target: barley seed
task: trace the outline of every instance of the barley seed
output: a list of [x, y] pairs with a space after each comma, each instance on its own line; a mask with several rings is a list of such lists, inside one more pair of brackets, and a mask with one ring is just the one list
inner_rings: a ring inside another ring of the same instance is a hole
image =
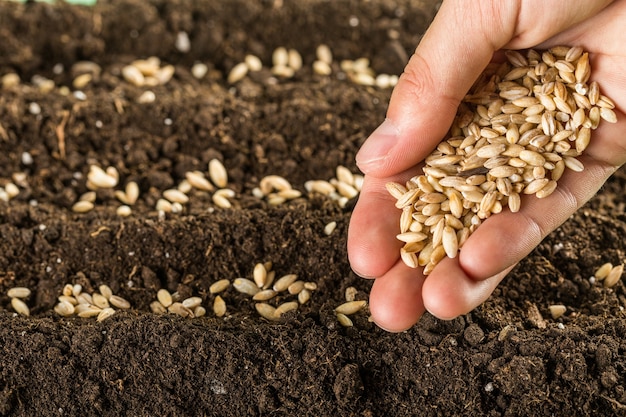
[[613, 269], [613, 265], [610, 263], [605, 263], [595, 271], [594, 276], [596, 280], [600, 281], [606, 278], [609, 274], [612, 269]]
[[166, 308], [172, 305], [173, 301], [172, 297], [169, 291], [165, 289], [159, 289], [157, 293], [157, 300]]
[[227, 82], [230, 84], [234, 84], [242, 80], [247, 74], [249, 69], [245, 62], [242, 62], [235, 65], [230, 71], [227, 77]]
[[287, 290], [289, 294], [294, 295], [300, 293], [304, 288], [304, 281], [300, 280], [297, 280], [288, 286]]
[[129, 302], [123, 298], [116, 295], [112, 295], [108, 300], [110, 304], [114, 306], [115, 307], [122, 309], [129, 309], [131, 306]]
[[290, 302], [285, 302], [276, 307], [274, 314], [275, 317], [279, 318], [284, 314], [290, 311], [293, 311], [298, 309], [299, 303], [295, 301], [288, 301]]
[[144, 85], [145, 82], [145, 78], [141, 71], [134, 65], [129, 65], [122, 68], [122, 75], [125, 80], [133, 85], [138, 87]]
[[264, 287], [267, 276], [267, 271], [263, 263], [257, 263], [254, 268], [253, 273], [253, 279], [256, 284], [259, 288], [263, 288]]
[[341, 313], [336, 313], [336, 317], [341, 326], [346, 327], [353, 327], [353, 323], [351, 319], [346, 315]]
[[227, 289], [230, 285], [230, 281], [227, 279], [221, 279], [212, 284], [209, 288], [209, 293], [214, 294], [219, 293]]
[[79, 311], [76, 312], [78, 316], [79, 317], [83, 318], [87, 318], [99, 316], [103, 309], [94, 305], [89, 305]]
[[193, 318], [193, 311], [190, 309], [186, 307], [180, 302], [173, 302], [167, 309], [168, 312], [175, 314], [184, 318]]
[[167, 311], [167, 309], [164, 305], [158, 301], [154, 301], [150, 303], [150, 308], [153, 313], [158, 314], [165, 314]]
[[195, 78], [199, 80], [205, 77], [205, 76], [208, 72], [208, 66], [205, 64], [199, 62], [194, 64], [191, 68], [191, 72], [194, 77]]
[[297, 280], [297, 275], [295, 274], [287, 274], [278, 279], [273, 285], [273, 290], [277, 292], [281, 292], [287, 290], [289, 286]]
[[107, 298], [103, 295], [99, 293], [95, 293], [92, 295], [92, 299], [93, 305], [101, 309], [108, 307], [109, 307], [109, 302]]
[[30, 316], [30, 311], [26, 303], [19, 298], [11, 298], [11, 305], [15, 312], [21, 315], [26, 316]]
[[13, 287], [7, 291], [7, 296], [11, 298], [18, 298], [22, 299], [27, 298], [31, 295], [31, 290], [25, 287]]
[[227, 172], [222, 162], [217, 159], [212, 159], [209, 163], [208, 167], [209, 171], [209, 176], [211, 180], [217, 187], [222, 188], [226, 188], [228, 181], [228, 177]]
[[88, 201], [78, 201], [72, 206], [72, 210], [76, 213], [86, 213], [94, 209], [94, 205], [92, 202]]
[[350, 315], [354, 314], [363, 309], [367, 305], [366, 301], [351, 301], [344, 303], [339, 306], [335, 308], [335, 312], [341, 314]]
[[619, 281], [620, 280], [624, 270], [624, 264], [622, 264], [612, 268], [606, 277], [603, 282], [604, 287], [610, 288], [611, 287], [615, 286]]
[[212, 200], [215, 205], [221, 208], [228, 209], [232, 207], [232, 205], [230, 201], [224, 196], [219, 194], [215, 194], [212, 196]]
[[351, 287], [347, 287], [344, 294], [344, 297], [347, 302], [350, 302], [355, 301], [356, 297], [357, 293], [358, 295], [358, 291], [355, 287], [349, 286]]
[[324, 234], [328, 236], [329, 236], [333, 233], [337, 226], [337, 222], [333, 221], [325, 225], [324, 230]]
[[245, 278], [236, 278], [233, 283], [233, 287], [239, 292], [251, 296], [253, 296], [260, 291], [259, 287], [252, 281]]
[[120, 205], [116, 210], [117, 215], [118, 215], [121, 217], [127, 217], [131, 215], [132, 213], [132, 208], [126, 205]]
[[112, 308], [108, 307], [101, 310], [97, 317], [97, 322], [101, 322], [109, 318], [115, 314], [117, 312]]
[[68, 317], [74, 314], [75, 308], [75, 306], [67, 301], [60, 301], [59, 303], [55, 305], [54, 310], [59, 315], [64, 317]]
[[189, 197], [184, 193], [177, 189], [170, 189], [163, 191], [162, 195], [166, 199], [172, 203], [186, 204], [189, 200]]
[[553, 319], [557, 319], [563, 315], [566, 311], [567, 310], [566, 306], [562, 305], [550, 305], [548, 308]]
[[269, 300], [273, 298], [277, 295], [277, 292], [272, 289], [266, 289], [260, 291], [253, 296], [252, 299], [256, 301], [265, 301]]
[[276, 308], [266, 303], [256, 303], [255, 308], [257, 311], [262, 317], [271, 321], [276, 321], [278, 318], [276, 314]]
[[245, 56], [244, 61], [250, 71], [257, 72], [255, 71], [260, 71], [263, 67], [261, 59], [254, 55], [249, 54]]

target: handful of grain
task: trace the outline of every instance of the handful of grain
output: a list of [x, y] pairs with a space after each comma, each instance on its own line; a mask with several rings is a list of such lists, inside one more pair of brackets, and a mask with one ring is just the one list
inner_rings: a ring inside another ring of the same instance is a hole
[[448, 135], [426, 159], [423, 174], [412, 178], [404, 184], [387, 183], [387, 190], [397, 200], [396, 207], [402, 210], [398, 239], [406, 244], [401, 249], [401, 259], [411, 268], [423, 266], [425, 276], [446, 256], [454, 258], [465, 241], [485, 219], [507, 207], [513, 212], [520, 211], [520, 194], [534, 194], [538, 198], [544, 198], [553, 193], [566, 167], [579, 173], [585, 167], [576, 159], [589, 145], [592, 130], [598, 127], [601, 119], [615, 124], [614, 102], [600, 93], [598, 82], [588, 83], [591, 71], [588, 54], [579, 47], [558, 46], [544, 52], [528, 50], [525, 55], [517, 51], [506, 51], [507, 61], [501, 64], [490, 64], [473, 86], [460, 105]]

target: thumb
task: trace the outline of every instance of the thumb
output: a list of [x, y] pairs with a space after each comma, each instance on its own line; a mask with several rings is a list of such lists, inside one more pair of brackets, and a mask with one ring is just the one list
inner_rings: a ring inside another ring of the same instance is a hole
[[[410, 60], [393, 91], [385, 120], [363, 145], [356, 157], [357, 164], [364, 173], [379, 177], [386, 177], [409, 168], [425, 158], [447, 133], [462, 98], [492, 58], [494, 52], [510, 40], [512, 33], [509, 29], [504, 34], [501, 28], [512, 27], [515, 22], [515, 14], [511, 13], [507, 16], [496, 15], [496, 10], [482, 10], [488, 2], [472, 2], [444, 1], [439, 11]], [[492, 23], [500, 19], [513, 23], [508, 26], [503, 20], [494, 28]], [[486, 34], [484, 27], [493, 28]], [[482, 16], [480, 22], [475, 19]]]
[[538, 44], [605, 7], [609, 0], [557, 0], [549, 2], [542, 0], [524, 0], [522, 9], [522, 1], [451, 1], [444, 1], [439, 11], [410, 60], [392, 94], [386, 119], [372, 134], [364, 144], [356, 157], [357, 166], [366, 174], [378, 177], [388, 177], [401, 172], [417, 164], [424, 159], [445, 136], [454, 117], [460, 101], [493, 57], [494, 52], [504, 47], [527, 48]]

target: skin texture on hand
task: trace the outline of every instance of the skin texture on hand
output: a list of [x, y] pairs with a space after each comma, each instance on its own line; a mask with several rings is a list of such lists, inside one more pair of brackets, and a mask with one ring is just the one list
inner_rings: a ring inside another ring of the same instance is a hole
[[[393, 92], [385, 121], [366, 141], [357, 155], [357, 164], [365, 175], [364, 185], [351, 219], [348, 237], [348, 255], [353, 270], [363, 277], [376, 278], [370, 296], [370, 308], [374, 322], [388, 331], [402, 331], [414, 325], [426, 310], [441, 319], [450, 319], [470, 311], [485, 301], [514, 265], [533, 250], [545, 236], [560, 225], [576, 210], [592, 197], [611, 174], [626, 162], [626, 62], [626, 30], [626, 1], [556, 0], [478, 1], [446, 0], [410, 60]], [[568, 170], [559, 181], [557, 190], [545, 200], [525, 195], [520, 212], [514, 214], [507, 211], [489, 218], [472, 234], [455, 259], [445, 258], [426, 279], [419, 269], [410, 269], [399, 258], [400, 243], [395, 237], [398, 232], [400, 211], [395, 207], [395, 199], [384, 189], [388, 181], [403, 182], [421, 172], [420, 163], [446, 135], [460, 101], [497, 51], [504, 49], [545, 49], [557, 45], [580, 46], [590, 53], [591, 79], [598, 81], [602, 93], [614, 100], [618, 123], [614, 124], [604, 122], [593, 132], [591, 144], [579, 159], [586, 169], [578, 174]]]

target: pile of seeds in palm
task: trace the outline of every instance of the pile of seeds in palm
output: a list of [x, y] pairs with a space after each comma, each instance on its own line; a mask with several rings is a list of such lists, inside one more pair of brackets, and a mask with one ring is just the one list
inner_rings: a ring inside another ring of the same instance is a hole
[[507, 51], [505, 63], [489, 65], [461, 103], [448, 135], [426, 159], [422, 175], [415, 176], [404, 184], [388, 183], [386, 188], [397, 201], [396, 207], [402, 210], [398, 239], [405, 243], [400, 252], [402, 261], [411, 268], [423, 267], [427, 276], [445, 256], [454, 258], [466, 240], [484, 220], [508, 207], [511, 212], [520, 211], [521, 195], [533, 194], [538, 198], [546, 198], [554, 192], [566, 167], [578, 173], [585, 168], [578, 158], [590, 144], [591, 131], [597, 128], [601, 120], [616, 123], [613, 100], [601, 94], [597, 81], [589, 82], [591, 70], [588, 54], [579, 47], [558, 46], [543, 52], [529, 50], [524, 54], [518, 51]]

